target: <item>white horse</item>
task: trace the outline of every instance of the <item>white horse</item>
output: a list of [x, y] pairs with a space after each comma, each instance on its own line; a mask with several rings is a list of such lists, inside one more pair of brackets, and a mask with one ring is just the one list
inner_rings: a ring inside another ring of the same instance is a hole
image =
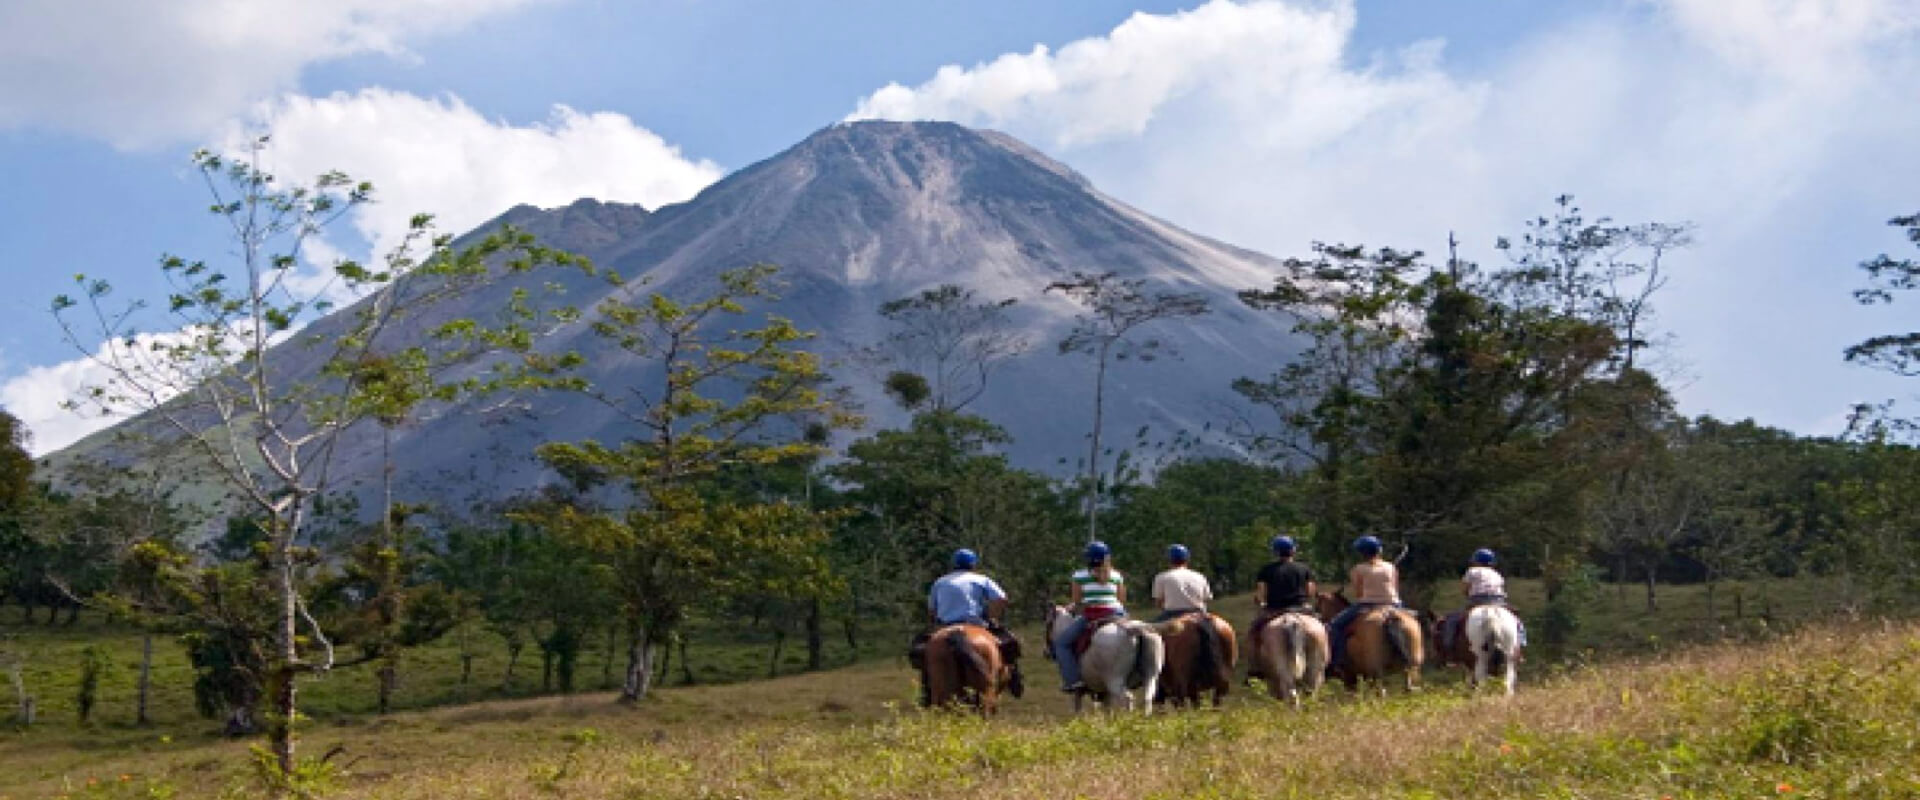
[[1303, 696], [1313, 695], [1323, 684], [1329, 656], [1329, 644], [1325, 625], [1314, 616], [1300, 613], [1286, 613], [1270, 621], [1262, 628], [1255, 645], [1254, 669], [1257, 675], [1267, 682], [1271, 696], [1298, 709]]
[[[1081, 710], [1083, 697], [1092, 695], [1110, 711], [1118, 701], [1129, 712], [1135, 707], [1131, 688], [1143, 688], [1143, 713], [1151, 715], [1159, 676], [1165, 661], [1164, 642], [1148, 623], [1129, 620], [1121, 620], [1098, 628], [1092, 636], [1089, 648], [1080, 658], [1082, 681], [1086, 688], [1074, 693], [1071, 706], [1076, 714]], [[1055, 605], [1049, 613], [1045, 630], [1050, 657], [1053, 638], [1073, 617], [1064, 607]]]
[[1519, 620], [1509, 609], [1497, 604], [1476, 606], [1469, 611], [1463, 625], [1474, 659], [1472, 686], [1477, 688], [1487, 680], [1491, 669], [1497, 668], [1503, 671], [1505, 695], [1514, 694], [1517, 678], [1516, 660], [1520, 652]]

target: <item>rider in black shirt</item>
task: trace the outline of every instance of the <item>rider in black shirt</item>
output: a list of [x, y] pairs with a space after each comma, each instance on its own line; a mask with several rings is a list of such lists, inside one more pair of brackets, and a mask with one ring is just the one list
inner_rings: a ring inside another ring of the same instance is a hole
[[1251, 627], [1251, 635], [1256, 635], [1271, 619], [1288, 612], [1314, 613], [1313, 600], [1317, 588], [1310, 568], [1294, 560], [1296, 544], [1289, 536], [1274, 537], [1270, 544], [1275, 560], [1263, 566], [1256, 575], [1255, 598], [1260, 605], [1260, 614]]

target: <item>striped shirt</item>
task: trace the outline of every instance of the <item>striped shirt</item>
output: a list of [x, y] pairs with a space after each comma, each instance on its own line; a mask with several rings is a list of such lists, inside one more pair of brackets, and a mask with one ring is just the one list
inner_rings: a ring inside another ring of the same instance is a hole
[[1096, 619], [1125, 612], [1117, 594], [1124, 584], [1124, 576], [1117, 570], [1110, 570], [1110, 578], [1103, 582], [1089, 570], [1083, 569], [1075, 572], [1072, 577], [1073, 583], [1081, 588], [1082, 616], [1091, 619]]

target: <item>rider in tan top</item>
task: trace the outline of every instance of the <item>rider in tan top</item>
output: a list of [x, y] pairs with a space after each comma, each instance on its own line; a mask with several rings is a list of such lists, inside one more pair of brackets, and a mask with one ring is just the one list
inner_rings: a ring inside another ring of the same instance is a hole
[[1372, 609], [1384, 606], [1396, 607], [1400, 605], [1397, 567], [1381, 558], [1382, 545], [1375, 536], [1363, 536], [1354, 541], [1354, 548], [1365, 560], [1354, 566], [1350, 572], [1348, 587], [1355, 596], [1351, 605], [1328, 623], [1328, 630], [1332, 653], [1329, 667], [1342, 664], [1346, 641], [1346, 627], [1358, 616]]

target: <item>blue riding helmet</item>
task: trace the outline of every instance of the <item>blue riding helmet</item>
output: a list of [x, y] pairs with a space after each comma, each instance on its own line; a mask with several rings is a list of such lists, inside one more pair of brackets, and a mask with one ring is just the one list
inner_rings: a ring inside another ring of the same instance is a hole
[[1357, 538], [1353, 544], [1354, 550], [1364, 556], [1374, 556], [1380, 554], [1383, 548], [1379, 539], [1370, 535]]
[[1270, 549], [1274, 554], [1282, 556], [1293, 554], [1297, 548], [1296, 542], [1289, 536], [1282, 535], [1274, 537], [1270, 542]]
[[979, 558], [975, 552], [969, 549], [963, 548], [955, 551], [952, 556], [952, 563], [955, 569], [970, 569], [974, 567], [978, 564]]
[[1105, 561], [1111, 554], [1110, 548], [1104, 542], [1094, 541], [1086, 545], [1083, 555], [1085, 561], [1090, 565], [1095, 565]]
[[1470, 558], [1473, 564], [1489, 566], [1496, 564], [1496, 556], [1493, 550], [1483, 548], [1475, 551]]
[[1190, 561], [1190, 551], [1185, 545], [1175, 544], [1170, 547], [1168, 551], [1168, 560], [1173, 563], [1185, 563]]

